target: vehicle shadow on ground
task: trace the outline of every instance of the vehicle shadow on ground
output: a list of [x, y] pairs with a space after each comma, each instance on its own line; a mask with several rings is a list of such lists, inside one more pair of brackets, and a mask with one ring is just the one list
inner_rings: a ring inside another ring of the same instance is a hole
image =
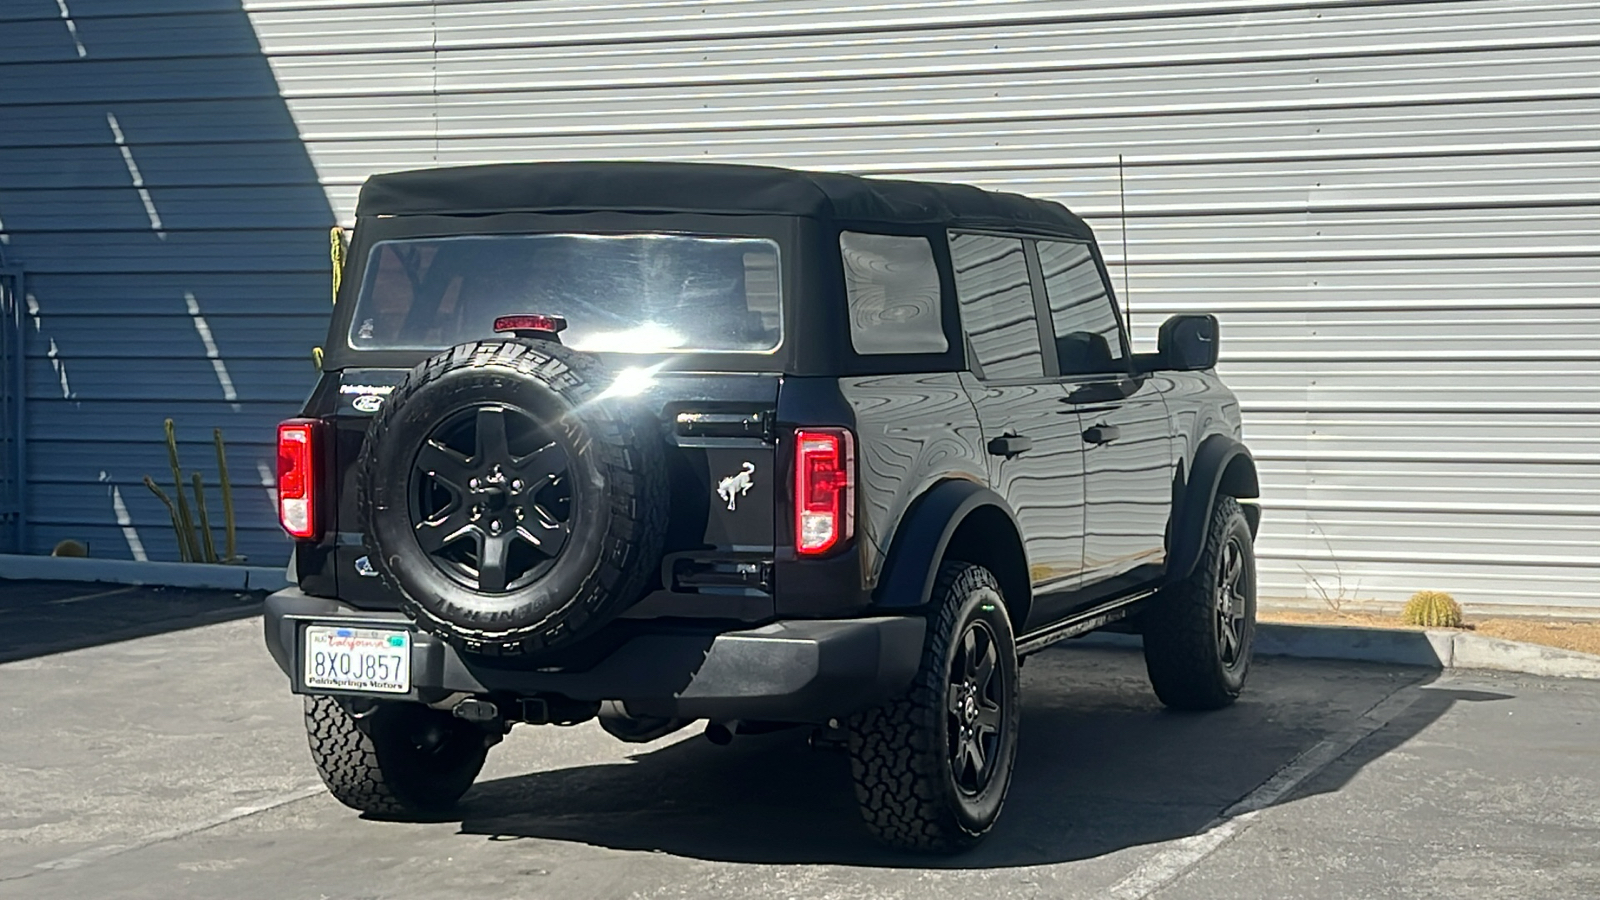
[[697, 737], [639, 754], [628, 763], [578, 767], [490, 781], [477, 786], [460, 808], [462, 832], [502, 840], [541, 838], [727, 862], [843, 864], [882, 867], [990, 868], [1049, 864], [1097, 857], [1117, 850], [1191, 836], [1309, 748], [1354, 726], [1358, 717], [1398, 690], [1411, 705], [1384, 729], [1370, 736], [1313, 779], [1314, 792], [1336, 791], [1365, 766], [1427, 727], [1456, 702], [1501, 699], [1496, 695], [1429, 688], [1436, 674], [1428, 670], [1281, 660], [1259, 661], [1252, 692], [1229, 710], [1206, 714], [1172, 713], [1161, 708], [1147, 688], [1138, 654], [1120, 650], [1072, 651], [1035, 656], [1025, 672], [1023, 730], [1015, 779], [1001, 820], [987, 841], [966, 855], [936, 860], [877, 849], [858, 820], [845, 754], [809, 749], [803, 732], [740, 739], [722, 748]]
[[263, 593], [130, 586], [82, 582], [0, 581], [0, 664], [260, 615]]

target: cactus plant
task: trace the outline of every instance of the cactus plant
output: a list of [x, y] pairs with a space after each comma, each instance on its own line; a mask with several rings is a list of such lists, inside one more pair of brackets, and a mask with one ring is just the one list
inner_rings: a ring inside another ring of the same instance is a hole
[[192, 561], [188, 556], [187, 543], [183, 536], [183, 527], [176, 508], [172, 501], [148, 474], [143, 480], [146, 487], [159, 499], [169, 512], [174, 533], [178, 540], [180, 560], [185, 562]]
[[205, 562], [214, 563], [218, 561], [203, 491], [203, 479], [200, 472], [196, 471], [191, 473], [195, 499], [195, 507], [198, 518], [199, 532]]
[[192, 512], [182, 476], [173, 419], [166, 419], [164, 423], [169, 464], [173, 473], [175, 497], [171, 497], [149, 476], [143, 477], [144, 484], [169, 511], [181, 561], [240, 564], [246, 560], [237, 554], [235, 513], [222, 433], [220, 429], [213, 430], [224, 516], [225, 540], [224, 554], [218, 555], [204, 494], [203, 478], [200, 472], [191, 472], [194, 507]]
[[1413, 595], [1403, 609], [1403, 620], [1409, 625], [1428, 627], [1459, 628], [1463, 626], [1462, 608], [1456, 600], [1447, 593], [1438, 591], [1424, 590]]
[[213, 431], [225, 528], [225, 542], [223, 562], [230, 563], [237, 561], [236, 525], [231, 483], [227, 465], [223, 434], [219, 428]]
[[165, 438], [168, 456], [173, 478], [177, 514], [181, 529], [178, 535], [181, 554], [185, 561], [201, 561], [202, 557], [200, 547], [194, 532], [194, 521], [186, 497], [176, 441], [174, 420], [169, 418], [164, 421]]

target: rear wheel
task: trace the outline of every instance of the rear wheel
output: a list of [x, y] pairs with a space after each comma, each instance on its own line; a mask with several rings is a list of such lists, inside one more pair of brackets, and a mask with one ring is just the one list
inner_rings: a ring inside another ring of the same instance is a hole
[[1255, 630], [1256, 588], [1252, 535], [1247, 520], [1235, 498], [1219, 497], [1211, 513], [1203, 553], [1193, 573], [1181, 583], [1164, 591], [1144, 614], [1144, 652], [1148, 675], [1159, 699], [1169, 707], [1185, 710], [1214, 710], [1231, 704], [1242, 690], [1250, 665]]
[[902, 697], [852, 718], [848, 741], [857, 796], [868, 829], [885, 844], [904, 849], [949, 853], [975, 844], [996, 822], [1010, 784], [1016, 750], [1019, 719], [1017, 659], [1013, 635], [998, 580], [985, 568], [949, 561], [942, 565], [935, 588], [921, 668], [908, 691]]
[[376, 817], [393, 819], [424, 818], [448, 811], [471, 786], [486, 759], [488, 747], [501, 736], [441, 711], [417, 703], [397, 702], [342, 701], [329, 695], [305, 697], [305, 723], [312, 757], [327, 788], [339, 801], [352, 808]]

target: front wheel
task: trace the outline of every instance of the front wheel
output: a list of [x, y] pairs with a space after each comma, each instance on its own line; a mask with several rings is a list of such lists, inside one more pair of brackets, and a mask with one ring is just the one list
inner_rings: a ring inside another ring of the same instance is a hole
[[949, 561], [941, 566], [935, 588], [921, 665], [909, 691], [890, 703], [855, 716], [849, 726], [848, 745], [857, 798], [868, 828], [880, 841], [903, 850], [950, 853], [975, 844], [996, 822], [1011, 782], [1019, 727], [1018, 666], [1013, 633], [998, 581], [986, 568]]
[[415, 703], [387, 701], [353, 703], [328, 696], [305, 697], [305, 723], [312, 757], [327, 788], [342, 804], [375, 817], [393, 819], [424, 818], [448, 811], [471, 786], [485, 761], [487, 750], [501, 736], [436, 709]]
[[1211, 513], [1203, 553], [1190, 577], [1164, 591], [1144, 614], [1144, 654], [1149, 678], [1159, 699], [1170, 708], [1185, 710], [1214, 710], [1231, 704], [1241, 692], [1250, 666], [1255, 629], [1256, 579], [1252, 536], [1247, 519], [1234, 497], [1219, 497]]

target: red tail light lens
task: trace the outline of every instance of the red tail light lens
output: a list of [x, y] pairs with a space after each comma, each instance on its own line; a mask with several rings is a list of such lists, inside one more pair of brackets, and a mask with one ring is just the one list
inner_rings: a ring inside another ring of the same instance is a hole
[[527, 314], [529, 315], [512, 315], [499, 317], [494, 320], [494, 329], [497, 333], [530, 331], [556, 334], [568, 327], [565, 317], [554, 315]]
[[797, 430], [795, 437], [795, 550], [802, 555], [823, 555], [853, 537], [854, 489], [853, 435], [845, 429]]
[[318, 424], [315, 420], [297, 419], [281, 423], [278, 432], [278, 487], [281, 524], [285, 531], [295, 538], [305, 540], [315, 539], [318, 535], [317, 511], [315, 501], [316, 474], [315, 465], [315, 443]]

